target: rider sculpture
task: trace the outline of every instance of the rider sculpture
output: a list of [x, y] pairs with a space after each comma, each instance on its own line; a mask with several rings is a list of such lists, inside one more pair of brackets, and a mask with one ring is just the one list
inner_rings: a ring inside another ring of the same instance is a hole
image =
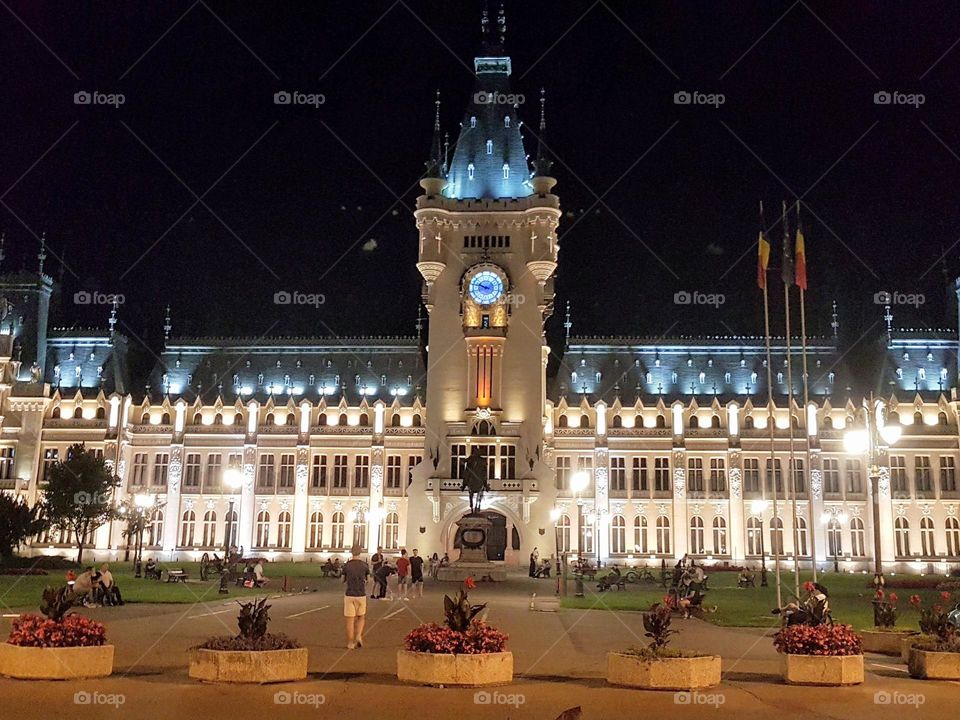
[[490, 489], [487, 480], [487, 463], [480, 453], [479, 448], [475, 446], [472, 451], [464, 466], [461, 490], [469, 490], [469, 501], [471, 514], [479, 514], [481, 508], [484, 492]]

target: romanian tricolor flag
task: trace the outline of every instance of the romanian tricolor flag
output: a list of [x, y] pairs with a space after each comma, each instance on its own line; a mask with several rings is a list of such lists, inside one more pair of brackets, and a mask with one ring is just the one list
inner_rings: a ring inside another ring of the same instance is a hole
[[758, 242], [757, 275], [757, 284], [760, 289], [766, 288], [766, 278], [770, 255], [770, 244], [765, 234], [763, 227], [763, 220], [762, 203], [761, 201], [760, 212], [761, 212]]
[[795, 284], [805, 292], [807, 288], [807, 277], [805, 251], [805, 243], [799, 213], [799, 202], [797, 208], [797, 227], [795, 243]]

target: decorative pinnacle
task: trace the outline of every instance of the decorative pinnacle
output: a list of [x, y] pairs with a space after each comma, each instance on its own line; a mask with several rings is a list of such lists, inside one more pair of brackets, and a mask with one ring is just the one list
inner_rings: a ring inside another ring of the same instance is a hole
[[435, 121], [434, 130], [439, 132], [440, 128], [440, 91], [441, 90], [437, 89], [436, 93], [435, 108], [436, 106], [435, 115]]
[[43, 266], [47, 256], [45, 249], [45, 230], [41, 236], [41, 245], [40, 250], [37, 257], [39, 262], [39, 269], [38, 271], [41, 276], [43, 273]]
[[165, 310], [165, 322], [163, 327], [164, 331], [164, 338], [165, 342], [169, 340], [172, 328], [170, 310], [170, 304], [168, 303]]
[[540, 128], [541, 134], [545, 129], [545, 88], [541, 88], [541, 94], [540, 103], [541, 107], [540, 120]]
[[504, 4], [501, 3], [497, 18], [499, 40], [500, 46], [505, 46], [505, 39], [507, 28]]

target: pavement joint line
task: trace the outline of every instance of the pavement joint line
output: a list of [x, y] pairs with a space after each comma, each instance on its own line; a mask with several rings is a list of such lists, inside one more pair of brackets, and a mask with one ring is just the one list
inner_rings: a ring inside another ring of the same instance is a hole
[[389, 619], [397, 615], [406, 610], [408, 606], [402, 604], [400, 607], [384, 616], [382, 619]]
[[310, 613], [317, 611], [326, 609], [332, 606], [328, 605], [325, 605], [320, 607], [314, 608], [287, 616], [285, 619], [289, 619], [294, 618]]
[[232, 608], [228, 608], [223, 610], [214, 611], [202, 614], [188, 617], [187, 619], [194, 619], [207, 617], [224, 613], [229, 612], [233, 609]]

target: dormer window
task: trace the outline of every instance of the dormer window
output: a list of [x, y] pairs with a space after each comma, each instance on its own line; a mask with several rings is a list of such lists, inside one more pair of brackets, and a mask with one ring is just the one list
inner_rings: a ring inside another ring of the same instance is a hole
[[508, 115], [504, 117], [504, 127], [508, 128], [512, 125], [511, 124], [510, 116]]
[[486, 154], [490, 155], [493, 154], [493, 141], [489, 139], [486, 142]]
[[472, 128], [476, 128], [477, 120], [476, 116], [471, 116], [470, 121], [470, 127]]
[[509, 163], [504, 163], [503, 166], [503, 179], [509, 179], [510, 173]]
[[469, 163], [468, 166], [468, 177], [469, 181], [474, 179], [475, 171], [475, 167], [473, 163]]

